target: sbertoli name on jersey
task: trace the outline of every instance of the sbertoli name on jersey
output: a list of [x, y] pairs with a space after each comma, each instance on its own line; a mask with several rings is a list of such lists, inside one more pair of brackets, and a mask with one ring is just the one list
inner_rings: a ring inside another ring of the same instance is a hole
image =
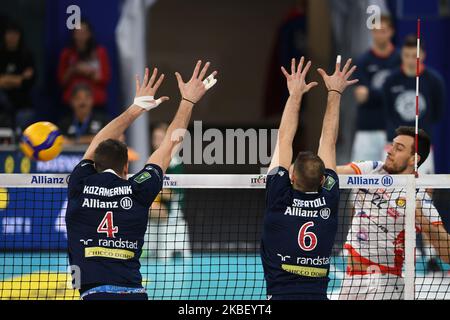
[[287, 206], [284, 215], [304, 217], [318, 217], [319, 210], [309, 210], [304, 208], [310, 208], [312, 209], [321, 207], [326, 206], [326, 202], [325, 197], [323, 197], [313, 200], [309, 200], [293, 199], [292, 206]]
[[83, 190], [83, 194], [102, 196], [107, 197], [111, 197], [123, 195], [130, 195], [132, 194], [132, 190], [131, 186], [123, 186], [111, 188], [100, 187], [96, 186], [84, 186]]

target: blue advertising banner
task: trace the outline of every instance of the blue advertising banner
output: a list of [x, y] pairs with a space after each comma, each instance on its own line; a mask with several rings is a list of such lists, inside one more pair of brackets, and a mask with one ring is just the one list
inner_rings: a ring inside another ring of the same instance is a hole
[[47, 162], [35, 161], [31, 160], [24, 156], [22, 152], [18, 150], [8, 151], [6, 150], [0, 151], [0, 173], [70, 173], [76, 165], [82, 159], [84, 152], [74, 151], [65, 151], [56, 158]]
[[65, 249], [67, 237], [64, 219], [67, 205], [67, 188], [0, 188], [0, 251], [15, 250], [30, 250], [43, 249], [47, 250]]

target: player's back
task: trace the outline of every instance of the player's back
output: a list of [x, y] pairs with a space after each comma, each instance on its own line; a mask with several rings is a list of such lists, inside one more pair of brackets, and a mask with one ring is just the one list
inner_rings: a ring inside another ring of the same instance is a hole
[[267, 285], [267, 294], [272, 295], [300, 295], [305, 294], [320, 297], [326, 297], [326, 292], [329, 280], [328, 276], [330, 264], [330, 258], [337, 230], [338, 221], [337, 217], [339, 198], [338, 176], [331, 170], [326, 170], [326, 182], [319, 192], [313, 193], [304, 193], [292, 188], [287, 169], [279, 168], [276, 174], [268, 175], [267, 182], [267, 189], [266, 210], [262, 240], [261, 254]]
[[140, 287], [143, 280], [139, 271], [140, 265], [139, 261], [147, 224], [149, 207], [162, 186], [162, 173], [158, 166], [148, 165], [143, 170], [128, 180], [123, 179], [110, 170], [98, 174], [92, 164], [86, 161], [82, 161], [73, 172], [69, 181], [69, 199], [66, 217], [70, 263], [79, 267], [81, 272], [81, 287], [96, 284], [121, 285], [131, 287]]

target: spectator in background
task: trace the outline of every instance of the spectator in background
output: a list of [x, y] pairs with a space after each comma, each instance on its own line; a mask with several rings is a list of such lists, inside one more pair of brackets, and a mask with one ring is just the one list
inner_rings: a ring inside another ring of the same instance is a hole
[[[402, 48], [401, 55], [401, 67], [394, 71], [386, 80], [382, 88], [383, 93], [388, 142], [391, 142], [395, 136], [395, 128], [402, 126], [415, 126], [416, 102], [416, 75], [417, 53], [417, 39], [415, 35], [410, 35], [405, 38]], [[445, 103], [444, 81], [440, 75], [429, 67], [425, 67], [424, 62], [426, 54], [421, 43], [420, 54], [420, 65], [419, 69], [420, 79], [419, 106], [419, 126], [430, 134], [432, 142], [433, 140], [433, 128], [443, 115]], [[421, 167], [421, 172], [428, 174], [434, 173], [434, 162], [433, 149], [431, 149], [430, 154], [427, 160]]]
[[23, 32], [20, 26], [12, 22], [10, 22], [5, 25], [0, 48], [0, 126], [15, 128], [24, 128], [32, 122], [34, 117], [34, 111], [32, 107], [31, 95], [31, 91], [35, 78], [35, 67], [32, 55], [25, 46]]
[[[191, 256], [191, 246], [189, 240], [188, 227], [184, 217], [183, 209], [184, 193], [183, 189], [163, 189], [157, 197], [149, 210], [149, 226], [145, 242], [145, 247], [144, 256], [154, 257], [164, 259], [175, 257], [178, 254], [186, 258]], [[152, 137], [152, 143], [153, 151], [160, 147], [168, 128], [168, 123], [159, 123], [153, 128]], [[182, 160], [176, 154], [172, 159], [168, 168], [165, 174], [183, 174]]]
[[71, 99], [71, 94], [74, 87], [81, 82], [88, 84], [91, 88], [93, 95], [93, 102], [96, 109], [104, 111], [107, 100], [107, 85], [110, 80], [110, 67], [108, 55], [106, 49], [96, 43], [92, 28], [86, 20], [81, 21], [81, 28], [73, 30], [71, 45], [63, 49], [60, 58], [58, 70], [58, 80], [63, 89], [63, 102], [68, 105]]
[[83, 83], [79, 83], [72, 89], [70, 103], [73, 113], [62, 120], [59, 127], [64, 137], [65, 145], [82, 144], [90, 144], [93, 138], [107, 123], [105, 118], [102, 113], [95, 112], [93, 109], [94, 99], [91, 87]]
[[356, 127], [356, 133], [352, 150], [352, 161], [370, 159], [379, 160], [383, 159], [383, 150], [386, 143], [386, 125], [384, 115], [382, 89], [384, 83], [387, 77], [402, 64], [399, 52], [397, 51], [391, 41], [394, 34], [394, 30], [392, 22], [389, 16], [382, 16], [380, 28], [372, 30], [372, 37], [373, 41], [372, 48], [362, 55], [357, 63], [358, 68], [356, 72], [356, 76], [360, 81], [354, 92], [355, 98], [358, 104]]
[[[308, 0], [299, 0], [287, 13], [282, 22], [277, 32], [276, 37], [272, 51], [266, 84], [264, 113], [267, 118], [276, 115], [281, 117], [285, 102], [290, 95], [285, 85], [285, 77], [280, 71], [280, 66], [290, 66], [292, 57], [308, 56], [307, 39], [308, 30], [307, 29], [308, 22], [306, 13], [308, 4]], [[305, 100], [303, 104], [305, 107]]]
[[[417, 62], [417, 40], [416, 35], [410, 35], [405, 38], [402, 48], [401, 55], [401, 67], [392, 73], [386, 81], [383, 87], [383, 92], [385, 115], [387, 127], [387, 135], [388, 143], [392, 141], [395, 135], [395, 128], [399, 126], [415, 126], [416, 104], [416, 84]], [[441, 76], [435, 71], [424, 65], [426, 54], [421, 42], [419, 71], [420, 79], [419, 102], [419, 127], [429, 133], [432, 142], [433, 140], [433, 127], [440, 119], [444, 113], [445, 99], [444, 82]], [[422, 237], [418, 237], [418, 242], [417, 246], [420, 250], [427, 264], [427, 271], [440, 271], [436, 250], [431, 244], [425, 233]], [[419, 172], [425, 174], [434, 174], [434, 161], [433, 148], [431, 147], [429, 155], [427, 159], [422, 165]]]

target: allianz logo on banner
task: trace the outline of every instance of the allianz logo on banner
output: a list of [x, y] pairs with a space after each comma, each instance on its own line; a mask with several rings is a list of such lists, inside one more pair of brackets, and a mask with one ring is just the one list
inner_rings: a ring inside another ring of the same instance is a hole
[[63, 177], [50, 176], [42, 175], [33, 175], [31, 178], [31, 184], [56, 184], [60, 185], [65, 184], [68, 182], [69, 176]]
[[394, 181], [393, 177], [389, 176], [390, 175], [386, 175], [380, 178], [356, 176], [358, 177], [348, 177], [347, 184], [350, 185], [372, 185], [376, 186], [381, 184], [382, 185], [386, 187], [389, 187], [393, 185]]
[[82, 159], [82, 155], [60, 155], [60, 156], [50, 161], [46, 162], [38, 161], [36, 165], [37, 172], [48, 173], [66, 173], [71, 172], [75, 167]]

